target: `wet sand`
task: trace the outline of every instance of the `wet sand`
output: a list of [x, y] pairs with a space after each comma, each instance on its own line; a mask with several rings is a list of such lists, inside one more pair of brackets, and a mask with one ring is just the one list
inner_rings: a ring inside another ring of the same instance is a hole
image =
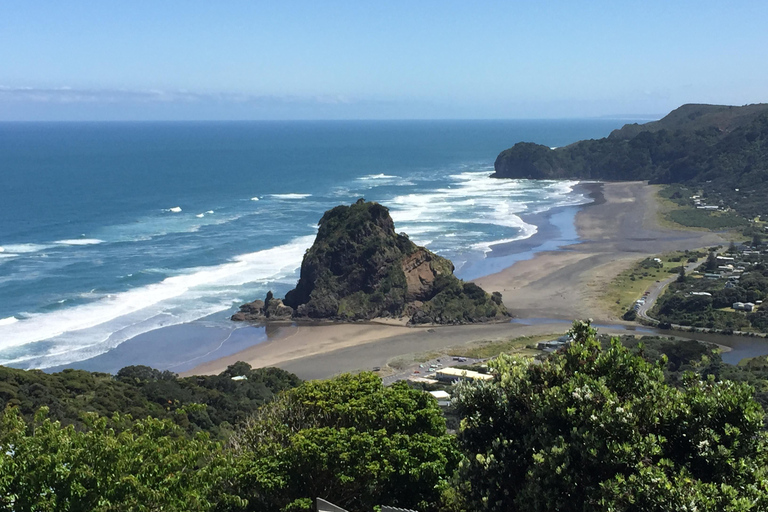
[[[553, 251], [538, 252], [530, 259], [516, 262], [496, 273], [473, 280], [489, 292], [501, 291], [505, 304], [515, 317], [571, 320], [577, 318], [593, 318], [596, 323], [619, 324], [625, 323], [603, 310], [597, 300], [605, 286], [620, 272], [638, 258], [673, 250], [693, 249], [725, 243], [717, 233], [665, 229], [659, 225], [657, 217], [658, 205], [655, 198], [655, 188], [642, 182], [619, 182], [587, 185], [596, 202], [580, 209], [574, 218], [579, 242]], [[419, 328], [371, 323], [282, 326], [269, 341], [255, 345], [237, 353], [199, 365], [184, 374], [206, 374], [219, 373], [232, 363], [242, 360], [256, 367], [277, 366], [293, 372], [303, 379], [325, 378], [343, 372], [382, 366], [400, 355], [435, 351], [479, 340], [501, 340], [527, 335], [561, 333], [569, 327], [562, 322], [526, 324], [509, 323]], [[504, 256], [505, 248], [499, 245], [493, 252]]]

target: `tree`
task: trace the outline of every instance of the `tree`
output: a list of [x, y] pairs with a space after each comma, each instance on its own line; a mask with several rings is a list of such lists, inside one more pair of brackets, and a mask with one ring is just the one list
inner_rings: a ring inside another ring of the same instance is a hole
[[325, 498], [350, 511], [370, 511], [374, 506], [384, 504], [427, 511], [436, 509], [442, 493], [448, 488], [450, 478], [458, 464], [459, 458], [454, 439], [446, 433], [444, 418], [435, 400], [429, 395], [399, 382], [387, 388], [372, 372], [353, 376], [348, 374], [326, 381], [308, 382], [283, 394], [260, 410], [259, 414], [236, 435], [232, 442], [239, 459], [238, 494], [249, 500], [249, 511], [308, 510], [314, 497]]
[[717, 270], [718, 266], [717, 257], [715, 251], [711, 251], [709, 254], [705, 263], [705, 270], [711, 272]]
[[193, 439], [186, 437], [181, 428], [169, 420], [149, 419], [133, 422], [129, 416], [114, 415], [110, 426], [105, 418], [90, 413], [84, 420], [88, 427], [85, 431], [77, 430], [71, 425], [65, 427], [47, 417], [47, 410], [43, 407], [31, 422], [27, 422], [16, 408], [8, 408], [0, 420], [0, 510], [19, 511], [202, 511], [215, 510], [217, 506], [243, 507], [246, 502], [220, 491], [232, 477], [232, 466], [221, 453], [219, 444], [211, 441], [207, 434], [200, 433]]
[[678, 510], [723, 511], [767, 510], [768, 504], [768, 472], [762, 408], [752, 399], [752, 388], [743, 384], [703, 380], [690, 373], [684, 377], [682, 388], [672, 388], [664, 380], [663, 369], [666, 359], [651, 364], [613, 340], [609, 348], [602, 350], [588, 322], [575, 322], [571, 333], [576, 339], [567, 350], [553, 355], [538, 366], [510, 357], [500, 357], [492, 366], [497, 376], [492, 383], [461, 384], [456, 402], [463, 423], [459, 442], [468, 459], [463, 474], [469, 485], [467, 498], [473, 511], [655, 511]]
[[679, 271], [678, 277], [676, 281], [679, 283], [684, 283], [686, 278], [685, 265], [681, 265]]

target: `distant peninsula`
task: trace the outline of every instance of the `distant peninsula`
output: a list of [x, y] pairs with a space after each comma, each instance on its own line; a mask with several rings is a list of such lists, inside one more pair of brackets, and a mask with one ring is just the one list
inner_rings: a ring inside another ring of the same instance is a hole
[[660, 120], [643, 124], [628, 124], [602, 139], [581, 141], [556, 149], [528, 142], [520, 142], [499, 154], [494, 165], [496, 178], [563, 179], [582, 179], [620, 181], [646, 180], [658, 184], [683, 184], [700, 189], [705, 194], [716, 197], [741, 215], [750, 218], [758, 216], [768, 217], [768, 135], [768, 104], [755, 104], [738, 107], [717, 105], [687, 104], [676, 109]]
[[453, 275], [454, 266], [449, 260], [413, 243], [406, 234], [397, 233], [388, 209], [380, 204], [361, 199], [349, 206], [338, 206], [326, 212], [321, 219], [315, 241], [304, 257], [297, 286], [287, 293], [284, 300], [275, 299], [270, 292], [264, 301], [259, 300], [243, 305], [231, 319], [242, 321], [255, 321], [289, 319], [325, 319], [341, 321], [361, 321], [379, 318], [408, 318], [408, 324], [462, 324], [502, 320], [510, 317], [499, 293], [489, 294], [473, 283], [465, 283]]

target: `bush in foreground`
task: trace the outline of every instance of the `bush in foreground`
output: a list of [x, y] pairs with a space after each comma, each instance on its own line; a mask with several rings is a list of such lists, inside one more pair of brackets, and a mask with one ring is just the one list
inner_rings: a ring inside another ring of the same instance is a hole
[[503, 356], [493, 364], [498, 377], [492, 383], [461, 386], [456, 407], [463, 418], [460, 443], [468, 459], [464, 469], [469, 510], [506, 511], [657, 511], [676, 510], [727, 511], [768, 510], [768, 473], [762, 408], [753, 400], [751, 387], [740, 383], [701, 380], [690, 373], [680, 388], [673, 388], [664, 381], [663, 360], [653, 365], [620, 345], [616, 339], [607, 350], [602, 350], [589, 323], [574, 323], [574, 344], [537, 366]]

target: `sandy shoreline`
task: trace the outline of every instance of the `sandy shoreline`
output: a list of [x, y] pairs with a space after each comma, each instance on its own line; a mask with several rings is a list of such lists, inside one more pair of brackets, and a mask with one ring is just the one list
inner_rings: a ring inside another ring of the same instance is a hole
[[[670, 230], [658, 225], [655, 187], [639, 182], [619, 182], [599, 184], [584, 184], [596, 201], [576, 213], [575, 225], [580, 241], [558, 250], [535, 253], [533, 258], [517, 262], [499, 272], [473, 280], [489, 292], [500, 291], [508, 308], [516, 317], [561, 319], [592, 318], [598, 323], [624, 324], [601, 309], [597, 300], [603, 287], [632, 262], [645, 256], [677, 249], [692, 249], [724, 243], [716, 233]], [[199, 365], [183, 375], [219, 373], [235, 361], [244, 361], [255, 367], [278, 366], [307, 379], [328, 377], [341, 372], [381, 366], [391, 359], [400, 355], [439, 350], [479, 340], [497, 340], [526, 335], [557, 333], [567, 330], [567, 324], [560, 322], [529, 325], [514, 323], [416, 328], [372, 323], [307, 325], [279, 327], [270, 339], [229, 356]]]

